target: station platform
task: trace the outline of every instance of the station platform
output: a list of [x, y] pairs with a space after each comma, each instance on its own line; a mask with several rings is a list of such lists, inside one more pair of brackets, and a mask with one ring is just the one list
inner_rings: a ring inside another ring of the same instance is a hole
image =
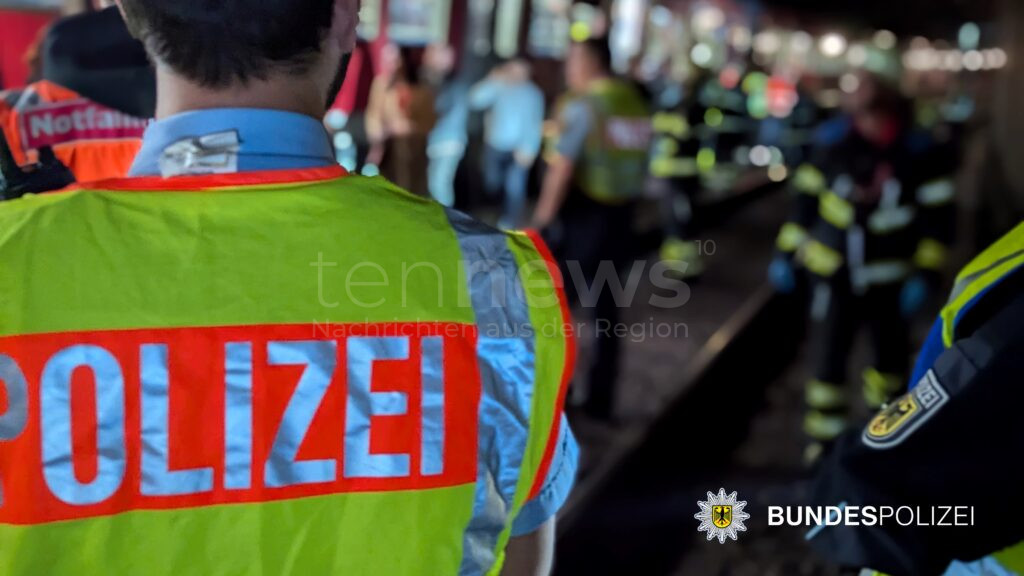
[[[678, 343], [676, 348], [665, 342], [635, 347], [622, 385], [628, 389], [619, 402], [627, 418], [621, 428], [602, 431], [606, 435], [596, 440], [589, 434], [595, 425], [579, 418], [573, 421], [583, 441], [586, 465], [570, 504], [560, 520], [556, 574], [683, 576], [839, 576], [839, 570], [816, 556], [805, 542], [806, 529], [767, 526], [767, 506], [805, 505], [811, 489], [810, 472], [803, 466], [803, 385], [809, 378], [805, 307], [800, 296], [781, 296], [754, 277], [754, 264], [762, 275], [772, 252], [772, 225], [785, 216], [783, 195], [773, 195], [751, 203], [726, 224], [707, 233], [724, 245], [738, 248], [727, 260], [710, 262], [707, 281], [693, 286], [693, 311], [684, 306], [678, 314], [704, 329], [698, 341]], [[752, 517], [737, 541], [710, 542], [697, 529], [698, 501], [721, 488], [738, 494]], [[857, 374], [868, 362], [870, 346], [863, 330], [851, 352], [850, 375]], [[912, 342], [920, 342], [928, 329], [928, 312], [912, 328]], [[853, 422], [866, 422], [870, 416], [866, 407], [854, 405]], [[665, 362], [672, 368], [662, 377]]]
[[[637, 573], [631, 559], [636, 548], [625, 541], [647, 533], [643, 526], [620, 523], [616, 506], [647, 506], [669, 512], [654, 485], [642, 489], [653, 496], [646, 504], [632, 501], [633, 495], [618, 503], [609, 493], [617, 493], [624, 471], [650, 443], [662, 420], [681, 402], [688, 404], [689, 386], [697, 381], [735, 330], [763, 305], [770, 292], [765, 286], [766, 270], [774, 252], [774, 239], [790, 208], [786, 195], [778, 187], [747, 195], [727, 195], [728, 213], [713, 216], [699, 238], [706, 247], [706, 271], [697, 282], [688, 282], [690, 300], [680, 308], [665, 310], [649, 305], [648, 298], [656, 289], [647, 282], [641, 283], [634, 306], [624, 312], [623, 323], [685, 325], [686, 330], [670, 338], [652, 337], [627, 341], [624, 345], [623, 371], [617, 389], [616, 419], [613, 423], [597, 422], [569, 406], [568, 413], [582, 448], [580, 473], [574, 492], [559, 521], [560, 539], [556, 574], [619, 574], [624, 573], [669, 574], [678, 558], [668, 559], [660, 570], [652, 565]], [[592, 336], [585, 327], [579, 339], [581, 361], [577, 382], [582, 382]], [[692, 458], [686, 451], [669, 448], [653, 457], [673, 463]], [[690, 511], [690, 521], [673, 536], [682, 544], [695, 533]], [[631, 510], [627, 515], [640, 523], [651, 522], [646, 510]], [[665, 475], [670, 479], [663, 489], [674, 490], [678, 484], [674, 475]], [[695, 499], [686, 497], [686, 510], [693, 508]], [[708, 414], [723, 406], [704, 406]], [[590, 553], [600, 547], [601, 554]]]

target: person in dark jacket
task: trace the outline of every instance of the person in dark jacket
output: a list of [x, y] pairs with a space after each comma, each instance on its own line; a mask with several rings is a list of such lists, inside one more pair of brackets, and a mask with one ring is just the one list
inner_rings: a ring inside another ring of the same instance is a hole
[[953, 162], [935, 162], [936, 147], [922, 146], [912, 129], [909, 104], [898, 92], [877, 80], [866, 79], [853, 109], [848, 130], [837, 141], [817, 148], [811, 161], [798, 169], [794, 179], [795, 198], [793, 214], [778, 236], [778, 254], [769, 271], [775, 286], [786, 292], [796, 285], [794, 268], [803, 267], [812, 280], [812, 378], [806, 385], [807, 412], [803, 426], [811, 441], [804, 457], [810, 465], [846, 429], [849, 404], [846, 387], [848, 355], [861, 323], [869, 326], [875, 356], [863, 375], [863, 398], [869, 408], [877, 409], [902, 391], [909, 351], [908, 320], [918, 313], [939, 281], [953, 233], [954, 211]]

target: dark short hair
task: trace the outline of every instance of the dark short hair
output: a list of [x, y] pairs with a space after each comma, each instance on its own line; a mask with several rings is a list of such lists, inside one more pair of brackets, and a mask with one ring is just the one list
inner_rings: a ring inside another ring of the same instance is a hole
[[582, 48], [593, 58], [603, 71], [611, 71], [613, 59], [609, 42], [607, 38], [601, 37], [591, 37], [586, 40], [576, 43]]
[[223, 87], [238, 81], [245, 82], [252, 78], [264, 79], [274, 70], [284, 70], [300, 74], [306, 72], [315, 60], [332, 25], [335, 0], [122, 0], [127, 23], [134, 36], [143, 41], [151, 55], [178, 73], [197, 83], [209, 87]]
[[534, 58], [529, 52], [525, 51], [518, 51], [513, 57], [509, 58], [509, 62], [522, 62], [531, 67], [536, 63]]

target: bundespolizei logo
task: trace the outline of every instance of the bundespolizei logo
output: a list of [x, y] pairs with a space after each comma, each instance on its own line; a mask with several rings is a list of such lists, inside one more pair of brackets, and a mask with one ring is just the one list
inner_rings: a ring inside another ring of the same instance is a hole
[[707, 492], [707, 500], [697, 502], [700, 510], [694, 517], [701, 522], [698, 528], [698, 532], [706, 532], [708, 541], [716, 538], [723, 545], [726, 539], [737, 540], [739, 531], [744, 533], [747, 529], [743, 522], [751, 517], [744, 511], [747, 501], [737, 501], [737, 491], [727, 495], [724, 488], [720, 488], [717, 495], [711, 492]]

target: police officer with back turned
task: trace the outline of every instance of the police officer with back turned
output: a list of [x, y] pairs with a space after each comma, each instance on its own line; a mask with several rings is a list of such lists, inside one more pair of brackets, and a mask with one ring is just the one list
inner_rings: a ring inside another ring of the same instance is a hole
[[340, 89], [358, 25], [358, 0], [119, 0], [128, 25], [157, 64], [157, 121], [148, 128], [130, 176], [0, 203], [0, 391], [0, 565], [5, 576], [112, 576], [372, 574], [405, 575], [544, 574], [551, 569], [555, 514], [567, 498], [575, 476], [577, 447], [560, 409], [572, 367], [572, 336], [553, 261], [537, 236], [500, 232], [380, 179], [349, 175], [337, 163], [321, 118]]
[[587, 291], [581, 286], [569, 290], [570, 297], [597, 292], [596, 301], [582, 303], [593, 308], [597, 335], [594, 361], [590, 369], [587, 411], [596, 418], [607, 419], [613, 415], [615, 381], [618, 375], [620, 339], [612, 329], [618, 321], [618, 304], [609, 288], [596, 285], [595, 280], [614, 276], [625, 260], [632, 256], [633, 234], [633, 206], [646, 179], [651, 138], [651, 123], [648, 105], [634, 86], [612, 76], [610, 47], [605, 39], [594, 38], [572, 44], [566, 65], [566, 77], [572, 97], [562, 108], [559, 120], [561, 131], [549, 166], [533, 221], [534, 227], [544, 230], [559, 220], [563, 234], [557, 248], [567, 282], [584, 282], [593, 290]]

